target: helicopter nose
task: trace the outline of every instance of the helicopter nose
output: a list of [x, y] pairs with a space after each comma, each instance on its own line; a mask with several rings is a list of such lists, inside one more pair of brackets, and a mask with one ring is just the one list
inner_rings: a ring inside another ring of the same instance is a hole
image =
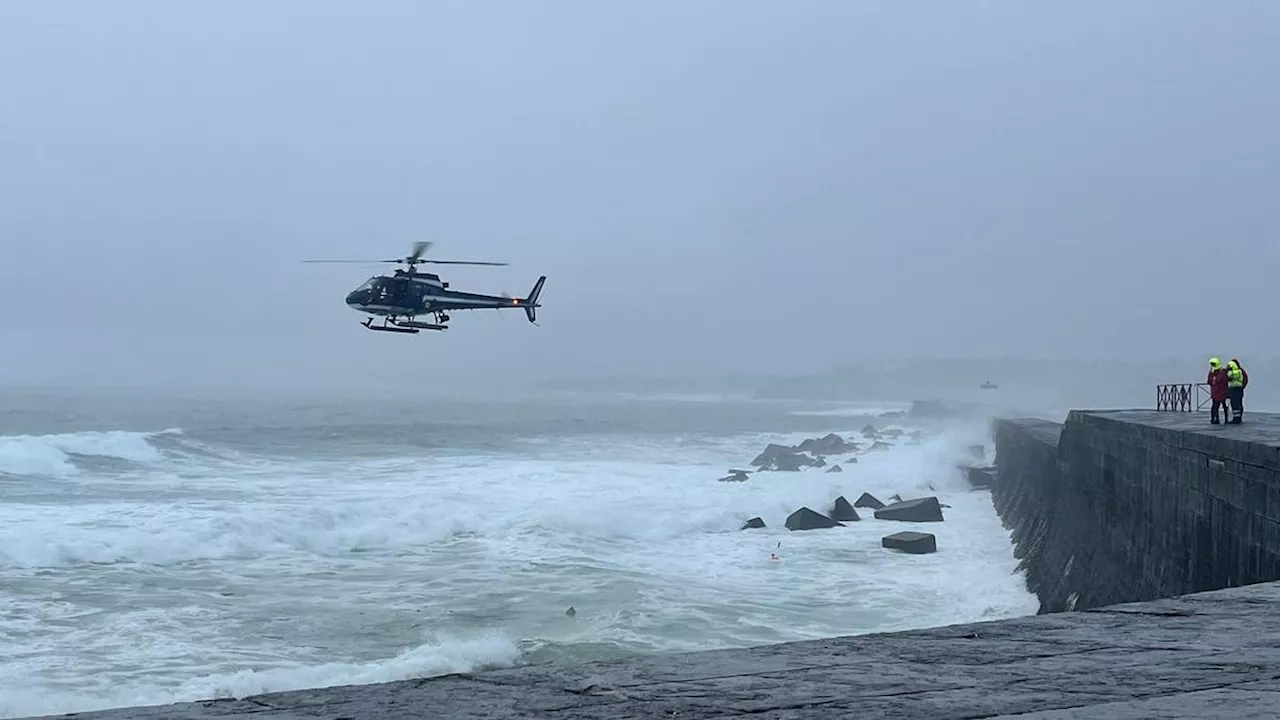
[[360, 291], [353, 291], [346, 296], [345, 303], [350, 307], [354, 307], [360, 304]]

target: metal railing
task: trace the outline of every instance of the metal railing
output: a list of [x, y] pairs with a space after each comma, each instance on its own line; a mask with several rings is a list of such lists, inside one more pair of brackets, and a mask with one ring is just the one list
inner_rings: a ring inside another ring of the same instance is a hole
[[1178, 384], [1165, 384], [1157, 385], [1157, 410], [1164, 411], [1191, 412], [1204, 410], [1211, 405], [1211, 392], [1207, 383], [1182, 383]]

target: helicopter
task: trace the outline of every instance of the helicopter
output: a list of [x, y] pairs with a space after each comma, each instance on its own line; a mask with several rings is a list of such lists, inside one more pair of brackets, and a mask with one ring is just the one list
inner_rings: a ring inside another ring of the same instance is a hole
[[[505, 295], [488, 295], [450, 290], [448, 282], [442, 281], [438, 274], [416, 271], [416, 265], [424, 263], [468, 265], [504, 266], [508, 263], [467, 261], [431, 260], [422, 258], [433, 243], [421, 241], [414, 243], [409, 256], [388, 260], [304, 260], [309, 263], [395, 263], [407, 265], [407, 269], [397, 268], [392, 275], [380, 275], [372, 277], [347, 295], [345, 301], [350, 308], [369, 315], [361, 324], [368, 329], [376, 331], [416, 334], [422, 330], [447, 330], [450, 311], [486, 309], [500, 310], [518, 308], [523, 310], [529, 322], [536, 325], [538, 301], [546, 276], [540, 276], [527, 297], [515, 298]], [[435, 322], [427, 322], [416, 318], [429, 314]], [[375, 324], [375, 317], [382, 317], [382, 324]]]

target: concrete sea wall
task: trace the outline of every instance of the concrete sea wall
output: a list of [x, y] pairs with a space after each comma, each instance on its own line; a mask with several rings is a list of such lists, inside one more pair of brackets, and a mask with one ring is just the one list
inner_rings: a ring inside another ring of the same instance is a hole
[[1087, 609], [1280, 580], [1280, 417], [1253, 414], [1245, 426], [1209, 425], [1205, 414], [1134, 411], [1072, 411], [1063, 425], [1034, 419], [995, 420], [996, 469], [991, 487], [997, 510], [1011, 533], [1031, 590], [1039, 596], [1042, 613]]

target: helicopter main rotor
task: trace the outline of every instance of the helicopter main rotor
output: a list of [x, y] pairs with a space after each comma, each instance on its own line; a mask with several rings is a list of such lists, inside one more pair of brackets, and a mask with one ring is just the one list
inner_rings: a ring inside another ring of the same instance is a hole
[[419, 241], [414, 243], [411, 253], [403, 258], [380, 260], [304, 260], [305, 263], [392, 263], [408, 265], [409, 272], [413, 272], [416, 265], [422, 263], [457, 265], [505, 266], [509, 263], [480, 261], [465, 261], [424, 259], [423, 256], [433, 243], [426, 241]]

